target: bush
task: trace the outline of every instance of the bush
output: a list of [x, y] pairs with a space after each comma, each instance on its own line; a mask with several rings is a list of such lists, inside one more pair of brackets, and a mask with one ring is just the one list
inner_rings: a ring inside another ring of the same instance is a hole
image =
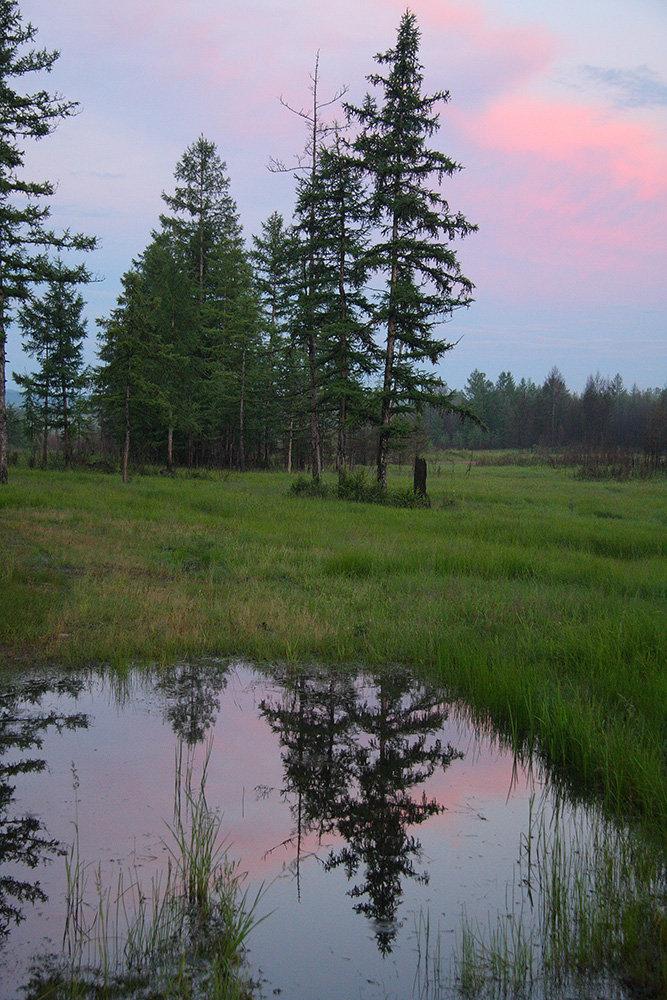
[[289, 492], [294, 495], [299, 496], [305, 496], [323, 498], [330, 496], [330, 489], [320, 479], [312, 478], [307, 476], [299, 475], [292, 484]]
[[338, 498], [344, 500], [369, 503], [383, 503], [383, 493], [376, 479], [370, 482], [367, 479], [365, 470], [362, 469], [355, 473], [346, 473], [339, 479], [338, 488]]
[[365, 469], [358, 472], [346, 474], [340, 478], [337, 487], [329, 487], [320, 480], [298, 475], [290, 488], [291, 495], [324, 498], [336, 498], [347, 501], [379, 504], [387, 506], [409, 508], [431, 508], [428, 496], [415, 494], [411, 488], [391, 489], [383, 490], [376, 480], [367, 481]]

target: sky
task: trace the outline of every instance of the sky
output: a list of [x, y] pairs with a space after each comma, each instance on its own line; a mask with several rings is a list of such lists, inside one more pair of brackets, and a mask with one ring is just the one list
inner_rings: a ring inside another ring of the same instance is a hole
[[[457, 346], [446, 355], [439, 371], [450, 387], [461, 388], [475, 368], [495, 381], [502, 370], [541, 383], [555, 365], [572, 391], [582, 392], [588, 375], [622, 376], [627, 387], [662, 388], [667, 382], [667, 5], [663, 0], [413, 0], [410, 6], [419, 23], [425, 91], [450, 91], [432, 144], [464, 167], [441, 188], [450, 205], [480, 229], [456, 245], [464, 274], [475, 283], [474, 304], [454, 313], [441, 335]], [[30, 179], [54, 181], [58, 187], [51, 201], [53, 227], [98, 236], [101, 245], [86, 261], [101, 280], [83, 289], [88, 320], [87, 363], [96, 363], [96, 319], [110, 314], [120, 290], [120, 277], [147, 245], [163, 209], [162, 192], [172, 193], [174, 168], [186, 148], [202, 134], [215, 143], [226, 167], [247, 240], [276, 209], [289, 221], [293, 206], [294, 176], [269, 171], [272, 158], [292, 164], [307, 140], [304, 122], [281, 104], [280, 97], [296, 109], [308, 107], [316, 57], [319, 51], [320, 96], [326, 101], [347, 86], [347, 100], [358, 105], [372, 88], [365, 78], [377, 68], [373, 56], [393, 46], [405, 0], [132, 0], [18, 0], [24, 18], [38, 29], [36, 44], [62, 53], [50, 74], [35, 75], [29, 84], [80, 102], [79, 114], [63, 122], [53, 135], [26, 147], [25, 170]], [[8, 341], [8, 373], [33, 368], [14, 329]]]

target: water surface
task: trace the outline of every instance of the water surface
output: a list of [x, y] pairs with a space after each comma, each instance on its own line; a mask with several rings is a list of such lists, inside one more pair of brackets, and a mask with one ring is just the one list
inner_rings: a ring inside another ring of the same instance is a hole
[[250, 886], [265, 888], [258, 912], [270, 914], [250, 935], [248, 960], [264, 994], [295, 1000], [451, 996], [457, 985], [453, 957], [460, 942], [462, 916], [487, 927], [510, 912], [530, 920], [532, 893], [525, 887], [520, 864], [537, 801], [545, 814], [557, 808], [541, 779], [526, 772], [496, 738], [478, 730], [436, 689], [420, 685], [402, 671], [333, 675], [321, 670], [300, 674], [283, 667], [262, 673], [243, 663], [211, 662], [176, 665], [162, 672], [91, 673], [66, 679], [35, 678], [0, 695], [0, 931], [0, 978], [3, 998], [19, 997], [33, 958], [59, 952], [65, 929], [66, 868], [57, 848], [71, 845], [76, 827], [79, 854], [107, 885], [125, 871], [146, 884], [168, 864], [169, 824], [184, 772], [196, 783], [205, 768], [208, 805], [221, 811], [230, 857], [240, 858]]

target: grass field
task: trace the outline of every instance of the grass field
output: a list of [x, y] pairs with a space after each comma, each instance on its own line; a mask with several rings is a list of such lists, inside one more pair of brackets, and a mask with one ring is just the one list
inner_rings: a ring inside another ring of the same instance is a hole
[[[441, 683], [481, 719], [491, 719], [521, 751], [533, 750], [572, 791], [595, 795], [612, 816], [638, 820], [654, 848], [637, 904], [622, 886], [638, 881], [636, 857], [612, 894], [596, 890], [600, 948], [608, 948], [608, 912], [620, 913], [627, 926], [617, 933], [634, 981], [667, 991], [667, 923], [655, 922], [665, 900], [654, 901], [667, 826], [667, 485], [662, 479], [621, 483], [580, 481], [570, 471], [543, 466], [480, 465], [443, 458], [430, 463], [431, 509], [402, 509], [290, 495], [294, 478], [282, 473], [212, 474], [198, 477], [137, 476], [125, 487], [116, 476], [14, 470], [9, 485], [0, 490], [0, 650], [5, 673], [48, 662], [68, 667], [102, 664], [120, 667], [139, 661], [161, 662], [204, 654], [243, 656], [252, 660], [325, 661], [343, 665], [401, 663]], [[409, 486], [408, 474], [394, 470], [392, 487]], [[611, 854], [605, 853], [599, 870], [606, 885]]]
[[645, 814], [667, 829], [667, 486], [663, 480], [619, 484], [577, 481], [569, 471], [546, 467], [476, 466], [444, 461], [431, 464], [431, 509], [406, 510], [289, 495], [290, 476], [280, 473], [212, 474], [205, 478], [136, 477], [125, 487], [117, 478], [100, 474], [16, 471], [0, 493], [1, 574], [0, 627], [5, 669], [49, 661], [69, 666], [146, 660], [162, 662], [202, 654], [241, 655], [249, 658], [407, 664], [441, 678], [448, 689], [511, 730], [518, 744], [538, 740], [541, 752], [571, 783], [600, 790], [614, 811]]

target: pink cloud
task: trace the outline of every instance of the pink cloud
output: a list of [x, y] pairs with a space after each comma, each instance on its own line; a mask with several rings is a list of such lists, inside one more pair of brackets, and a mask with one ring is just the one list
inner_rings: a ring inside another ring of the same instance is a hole
[[[496, 284], [503, 280], [504, 295], [518, 296], [537, 291], [551, 299], [559, 294], [565, 275], [583, 294], [617, 298], [620, 289], [636, 281], [654, 302], [664, 282], [659, 275], [665, 264], [664, 228], [667, 223], [667, 149], [659, 136], [647, 124], [602, 114], [598, 108], [511, 94], [500, 98], [484, 112], [474, 116], [452, 111], [460, 142], [469, 146], [472, 167], [459, 182], [468, 215], [481, 225], [480, 246], [485, 246], [485, 230], [495, 244], [496, 260], [487, 277]], [[519, 279], [511, 261], [528, 262]], [[515, 274], [512, 282], [500, 277], [504, 268]], [[503, 259], [498, 259], [498, 246], [503, 247]], [[594, 276], [595, 287], [584, 288]]]
[[648, 201], [663, 196], [667, 191], [667, 151], [648, 127], [640, 123], [607, 117], [596, 108], [520, 96], [512, 96], [498, 101], [474, 121], [460, 122], [468, 135], [478, 146], [514, 157], [531, 157], [542, 163], [563, 165], [568, 171], [595, 175], [605, 179], [605, 187], [630, 189], [639, 201]]
[[[521, 85], [549, 67], [563, 48], [563, 41], [551, 31], [537, 24], [517, 25], [495, 22], [481, 3], [458, 3], [451, 0], [420, 0], [412, 6], [421, 31], [421, 60], [424, 64], [429, 84], [441, 89], [449, 89], [456, 103], [475, 106], [485, 102], [492, 94]], [[392, 25], [396, 27], [405, 9], [405, 4], [395, 0]], [[394, 30], [387, 37], [379, 38], [375, 49], [385, 49], [394, 44]], [[386, 9], [385, 0], [368, 0], [369, 4]]]

